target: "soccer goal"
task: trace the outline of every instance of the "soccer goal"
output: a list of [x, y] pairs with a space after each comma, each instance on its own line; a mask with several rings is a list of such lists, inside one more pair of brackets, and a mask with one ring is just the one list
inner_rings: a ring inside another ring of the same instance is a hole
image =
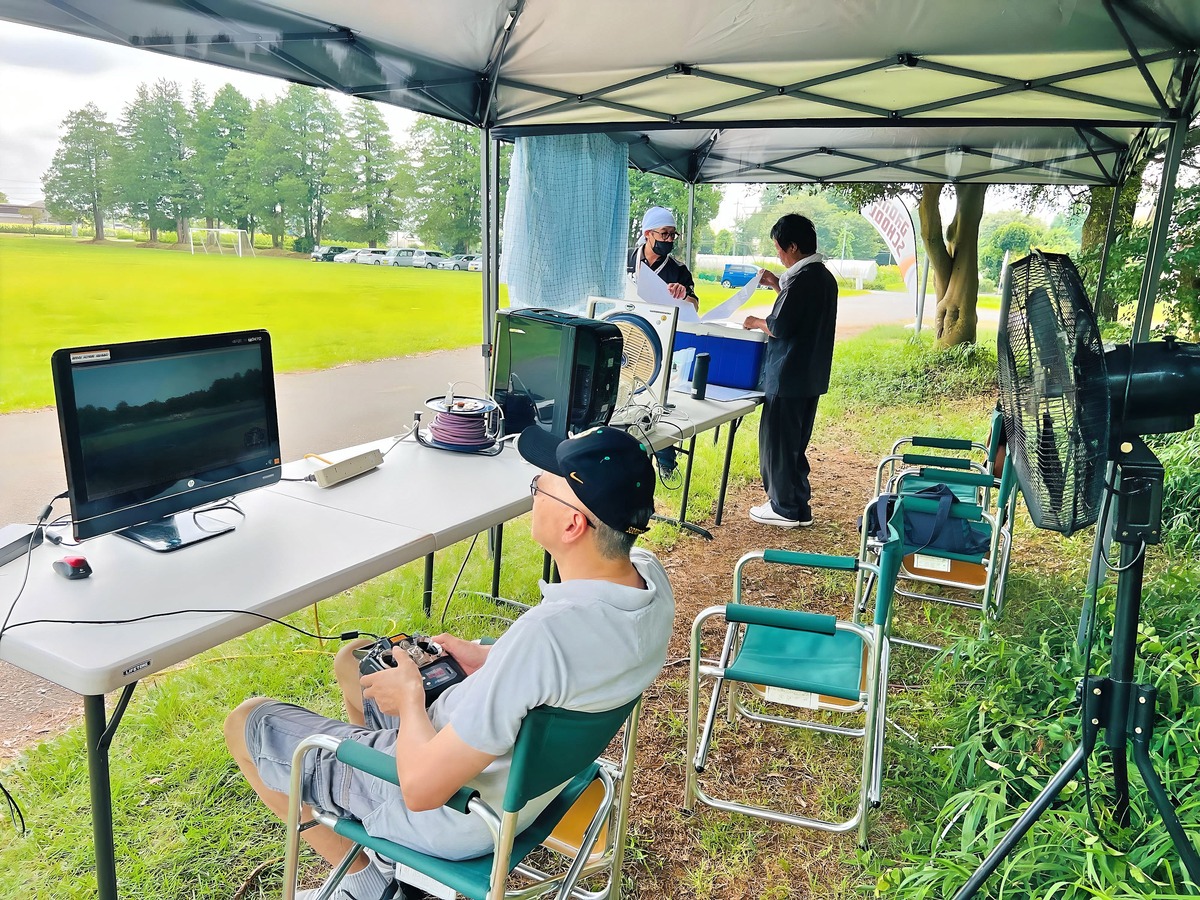
[[198, 244], [206, 254], [210, 252], [210, 248], [223, 255], [228, 249], [239, 257], [243, 256], [246, 249], [252, 257], [256, 255], [251, 241], [246, 230], [242, 229], [225, 229], [191, 228], [190, 233], [191, 252], [194, 256]]

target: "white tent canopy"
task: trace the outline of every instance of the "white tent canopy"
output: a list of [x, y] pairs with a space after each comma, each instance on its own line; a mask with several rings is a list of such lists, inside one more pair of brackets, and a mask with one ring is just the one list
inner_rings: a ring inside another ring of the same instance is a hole
[[491, 129], [500, 137], [555, 131], [603, 131], [629, 143], [633, 165], [693, 182], [982, 180], [992, 182], [1117, 183], [1141, 154], [1163, 139], [1162, 124], [1189, 120], [1196, 110], [1200, 6], [1195, 0], [1047, 0], [883, 2], [879, 0], [699, 0], [654, 6], [638, 0], [443, 0], [436, 4], [307, 0], [0, 0], [1, 18], [321, 86]]

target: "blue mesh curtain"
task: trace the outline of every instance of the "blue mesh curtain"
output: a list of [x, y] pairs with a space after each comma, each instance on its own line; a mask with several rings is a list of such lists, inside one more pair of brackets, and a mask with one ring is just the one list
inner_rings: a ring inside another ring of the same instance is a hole
[[544, 307], [579, 313], [585, 312], [587, 296], [623, 297], [629, 220], [628, 148], [604, 135], [579, 134], [516, 138], [512, 160], [503, 227], [503, 252], [500, 263], [500, 279], [508, 284], [510, 307]]

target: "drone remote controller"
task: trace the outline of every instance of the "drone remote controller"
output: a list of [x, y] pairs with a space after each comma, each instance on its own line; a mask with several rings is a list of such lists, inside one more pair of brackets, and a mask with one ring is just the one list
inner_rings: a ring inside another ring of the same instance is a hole
[[385, 637], [354, 652], [359, 661], [360, 674], [366, 675], [397, 666], [393, 654], [400, 652], [406, 653], [417, 666], [422, 677], [425, 691], [425, 703], [427, 707], [450, 686], [466, 679], [466, 674], [456, 660], [426, 636], [417, 634], [411, 635], [402, 633], [389, 637]]

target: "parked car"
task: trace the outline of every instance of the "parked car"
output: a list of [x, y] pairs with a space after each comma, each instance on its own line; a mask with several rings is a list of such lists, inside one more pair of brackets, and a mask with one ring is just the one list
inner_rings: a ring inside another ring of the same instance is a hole
[[360, 264], [379, 264], [386, 252], [386, 248], [361, 248], [357, 253], [352, 262]]
[[347, 249], [333, 256], [332, 261], [336, 263], [352, 263], [360, 251], [357, 249]]
[[453, 256], [439, 261], [437, 265], [437, 269], [452, 270], [467, 270], [471, 262], [479, 257], [474, 254], [457, 254]]
[[411, 266], [413, 263], [414, 249], [410, 248], [392, 248], [387, 250], [380, 262], [381, 265], [400, 266]]
[[483, 261], [482, 256], [477, 256], [472, 260], [470, 261], [467, 267], [468, 271], [477, 272], [481, 272], [482, 270]]
[[311, 255], [311, 260], [319, 262], [328, 262], [333, 261], [334, 257], [339, 254], [347, 251], [347, 247], [333, 245], [325, 246], [319, 245], [313, 248]]
[[743, 264], [726, 264], [721, 279], [721, 285], [726, 288], [741, 287], [751, 281], [758, 271], [758, 266]]
[[439, 263], [447, 258], [445, 254], [439, 251], [433, 250], [415, 250], [412, 265], [415, 267], [423, 267], [429, 269], [434, 269], [438, 267]]

